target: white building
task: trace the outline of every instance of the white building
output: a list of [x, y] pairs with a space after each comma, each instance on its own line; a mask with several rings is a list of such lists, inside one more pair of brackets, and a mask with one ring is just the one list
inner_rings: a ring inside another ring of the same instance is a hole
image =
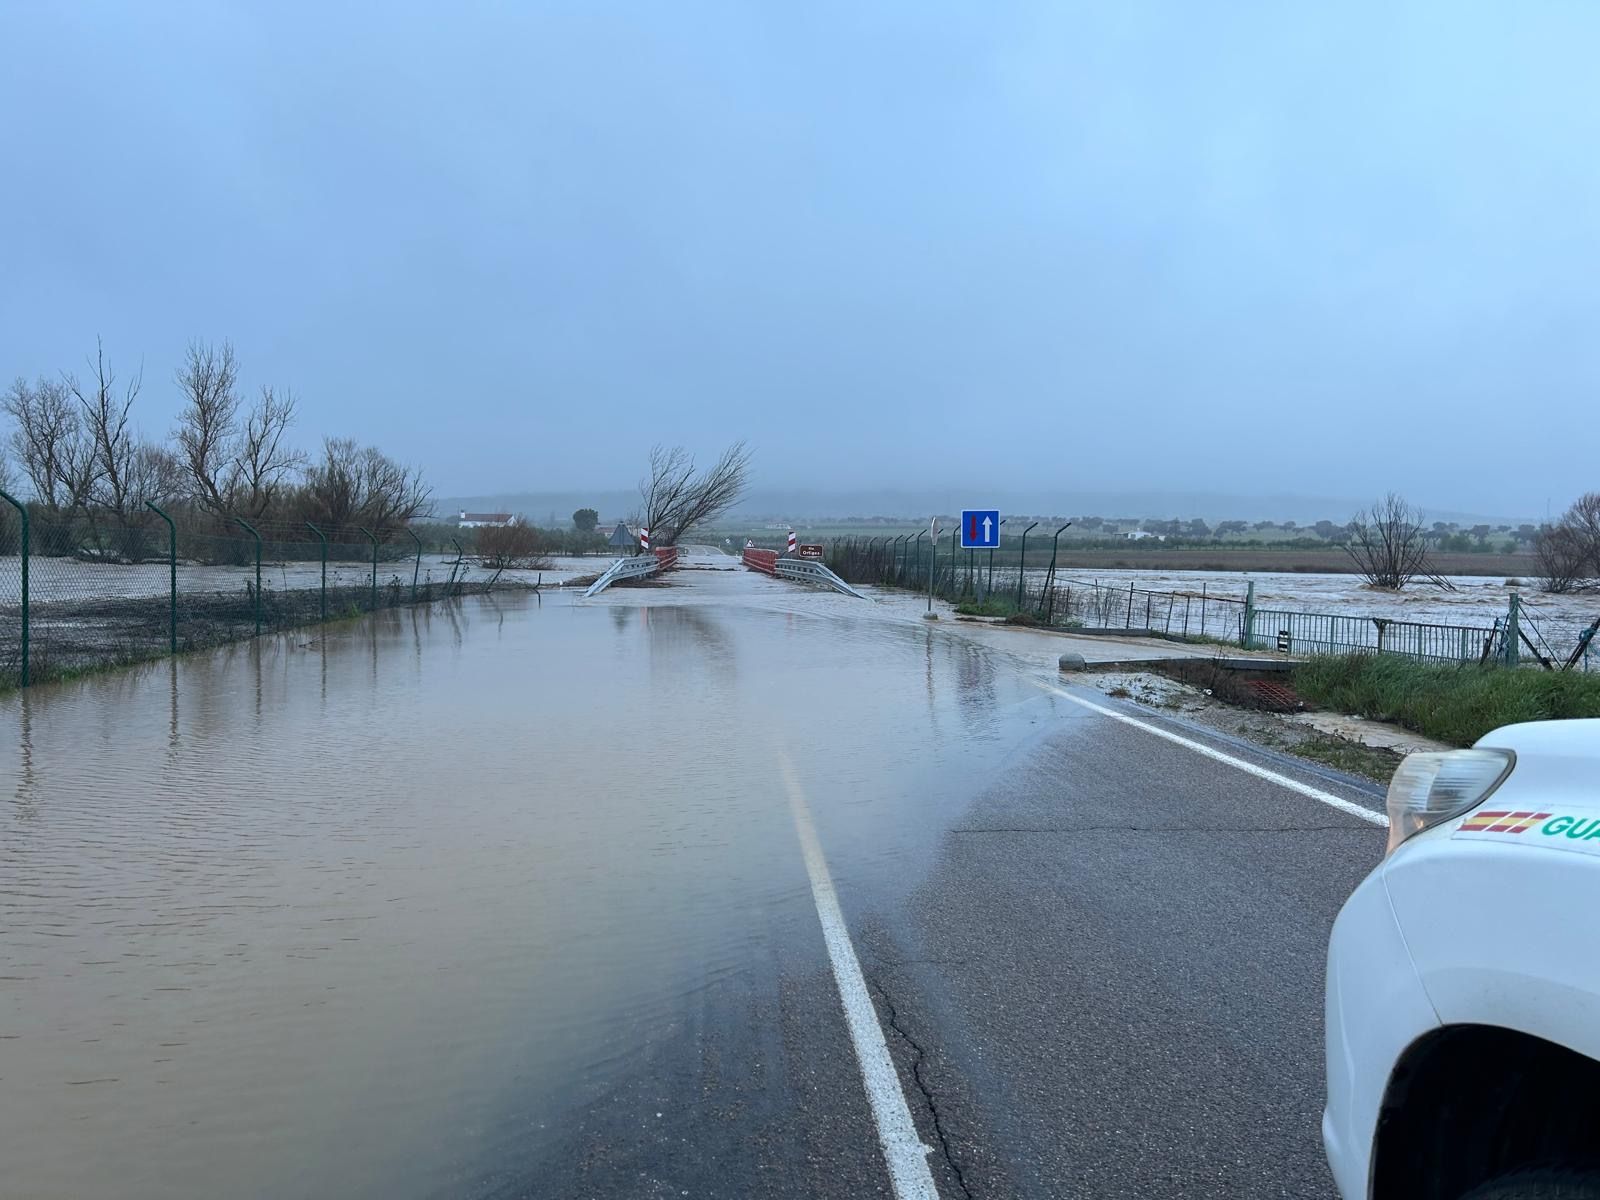
[[464, 528], [495, 527], [502, 527], [509, 526], [513, 520], [513, 514], [507, 513], [472, 513], [463, 510], [459, 511], [458, 526]]

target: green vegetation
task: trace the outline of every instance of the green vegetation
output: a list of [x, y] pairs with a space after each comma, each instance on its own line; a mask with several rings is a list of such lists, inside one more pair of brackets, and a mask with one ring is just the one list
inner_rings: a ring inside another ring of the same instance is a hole
[[959, 615], [1007, 618], [1019, 612], [1018, 606], [1014, 598], [1002, 595], [992, 595], [980, 604], [974, 600], [965, 600], [955, 605], [955, 610]]
[[1392, 777], [1403, 756], [1395, 751], [1380, 747], [1371, 747], [1349, 739], [1319, 732], [1312, 732], [1298, 738], [1274, 738], [1258, 735], [1258, 740], [1296, 756], [1326, 765], [1343, 772], [1387, 784]]
[[1296, 669], [1293, 684], [1301, 697], [1320, 706], [1392, 722], [1454, 745], [1469, 745], [1494, 728], [1515, 722], [1561, 718], [1600, 717], [1600, 676], [1519, 668], [1467, 665], [1433, 665], [1393, 656], [1354, 655], [1319, 657]]

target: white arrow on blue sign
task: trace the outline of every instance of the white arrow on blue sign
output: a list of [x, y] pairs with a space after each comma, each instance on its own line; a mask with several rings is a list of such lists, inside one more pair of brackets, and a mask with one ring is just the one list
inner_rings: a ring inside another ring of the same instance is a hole
[[998, 547], [1000, 539], [1000, 518], [998, 510], [963, 510], [961, 516], [960, 547], [970, 549], [985, 548], [992, 549]]

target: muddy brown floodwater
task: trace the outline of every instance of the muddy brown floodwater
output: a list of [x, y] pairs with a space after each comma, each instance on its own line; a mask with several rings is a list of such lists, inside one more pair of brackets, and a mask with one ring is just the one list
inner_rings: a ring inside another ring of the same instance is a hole
[[536, 1156], [538, 1132], [582, 1088], [628, 1068], [631, 1052], [711, 978], [747, 969], [776, 909], [810, 914], [806, 880], [773, 757], [785, 745], [802, 765], [841, 889], [908, 889], [944, 821], [1010, 744], [1023, 702], [1039, 693], [987, 650], [918, 629], [753, 609], [582, 603], [560, 596], [474, 599], [149, 665], [0, 699], [0, 1190], [12, 1196], [432, 1196], [467, 1192], [514, 1115]]

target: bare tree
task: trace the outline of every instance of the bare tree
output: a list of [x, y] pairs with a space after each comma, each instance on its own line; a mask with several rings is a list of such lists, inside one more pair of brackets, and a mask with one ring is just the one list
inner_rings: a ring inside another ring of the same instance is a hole
[[1543, 588], [1546, 592], [1563, 593], [1592, 587], [1600, 571], [1600, 492], [1590, 492], [1576, 500], [1556, 524], [1541, 529], [1535, 537], [1534, 549]]
[[197, 340], [189, 345], [185, 362], [174, 377], [186, 399], [174, 435], [188, 482], [188, 493], [194, 503], [220, 517], [243, 516], [252, 520], [267, 514], [286, 488], [293, 473], [304, 464], [304, 456], [286, 444], [286, 436], [296, 417], [296, 402], [292, 392], [263, 385], [257, 399], [240, 422], [239, 365], [230, 342], [217, 346]]
[[641, 524], [661, 539], [658, 544], [666, 545], [667, 523], [671, 514], [681, 509], [692, 483], [694, 472], [693, 460], [683, 447], [666, 448], [658, 444], [650, 452], [647, 476], [640, 481], [639, 490], [642, 503]]
[[313, 463], [306, 469], [299, 503], [304, 518], [317, 524], [340, 528], [354, 526], [360, 507], [360, 449], [352, 438], [325, 438], [322, 459]]
[[145, 441], [133, 425], [132, 409], [142, 387], [142, 372], [131, 377], [119, 388], [116, 375], [97, 337], [96, 354], [88, 362], [91, 375], [86, 385], [69, 375], [64, 377], [65, 386], [76, 401], [81, 433], [80, 460], [73, 465], [75, 507], [80, 518], [73, 530], [76, 553], [138, 561], [147, 554], [151, 516], [145, 507], [145, 500], [169, 499], [179, 491], [180, 474], [175, 456], [161, 446]]
[[1592, 569], [1600, 572], [1600, 492], [1589, 492], [1578, 498], [1563, 516], [1562, 524], [1576, 531], [1583, 544], [1587, 547], [1590, 556]]
[[141, 442], [132, 424], [131, 411], [142, 385], [142, 374], [133, 376], [118, 393], [116, 375], [103, 353], [103, 345], [97, 337], [96, 355], [88, 363], [93, 375], [86, 388], [73, 377], [66, 377], [67, 386], [78, 403], [92, 463], [93, 483], [89, 498], [95, 506], [107, 509], [121, 520], [125, 520], [140, 499], [133, 490], [134, 461]]
[[298, 496], [307, 520], [334, 527], [362, 526], [383, 537], [426, 511], [431, 493], [419, 470], [397, 463], [374, 447], [360, 447], [353, 439], [331, 438], [325, 440], [323, 458], [306, 469], [304, 483]]
[[1556, 594], [1563, 594], [1586, 588], [1592, 584], [1594, 573], [1593, 553], [1580, 530], [1563, 522], [1539, 531], [1534, 540], [1534, 554], [1542, 590]]
[[187, 490], [186, 474], [180, 459], [169, 448], [145, 440], [137, 445], [130, 464], [129, 481], [131, 494], [140, 502], [150, 501], [163, 506], [184, 497]]
[[294, 471], [304, 464], [306, 456], [284, 444], [284, 438], [296, 416], [296, 401], [291, 391], [285, 389], [280, 393], [269, 386], [263, 386], [238, 438], [225, 492], [231, 510], [250, 518], [262, 516], [274, 505]]
[[237, 394], [238, 366], [231, 343], [224, 341], [219, 347], [197, 340], [189, 344], [184, 364], [174, 377], [186, 400], [173, 434], [188, 480], [188, 487], [192, 501], [218, 516], [227, 515], [230, 505], [225, 492], [234, 457], [239, 399]]
[[693, 459], [684, 448], [655, 446], [651, 451], [648, 474], [639, 484], [645, 526], [650, 530], [652, 546], [673, 546], [694, 528], [715, 519], [737, 502], [747, 486], [752, 452], [742, 440], [729, 447], [710, 468], [697, 474]]
[[361, 509], [365, 522], [376, 533], [387, 533], [399, 528], [426, 510], [432, 491], [425, 483], [419, 469], [407, 467], [390, 458], [374, 447], [367, 447], [362, 454], [362, 473], [363, 501]]
[[12, 418], [13, 426], [9, 441], [14, 455], [33, 490], [34, 498], [52, 512], [85, 503], [92, 480], [92, 456], [72, 393], [66, 381], [41, 378], [31, 385], [20, 376], [0, 400], [0, 409]]
[[1365, 512], [1359, 514], [1351, 521], [1346, 549], [1360, 574], [1374, 587], [1400, 590], [1420, 575], [1443, 585], [1444, 581], [1431, 569], [1420, 513], [1396, 493], [1390, 493]]
[[525, 517], [520, 516], [508, 525], [482, 527], [475, 531], [476, 550], [484, 567], [498, 570], [514, 567], [549, 566], [539, 559], [541, 548], [540, 531], [530, 524]]

